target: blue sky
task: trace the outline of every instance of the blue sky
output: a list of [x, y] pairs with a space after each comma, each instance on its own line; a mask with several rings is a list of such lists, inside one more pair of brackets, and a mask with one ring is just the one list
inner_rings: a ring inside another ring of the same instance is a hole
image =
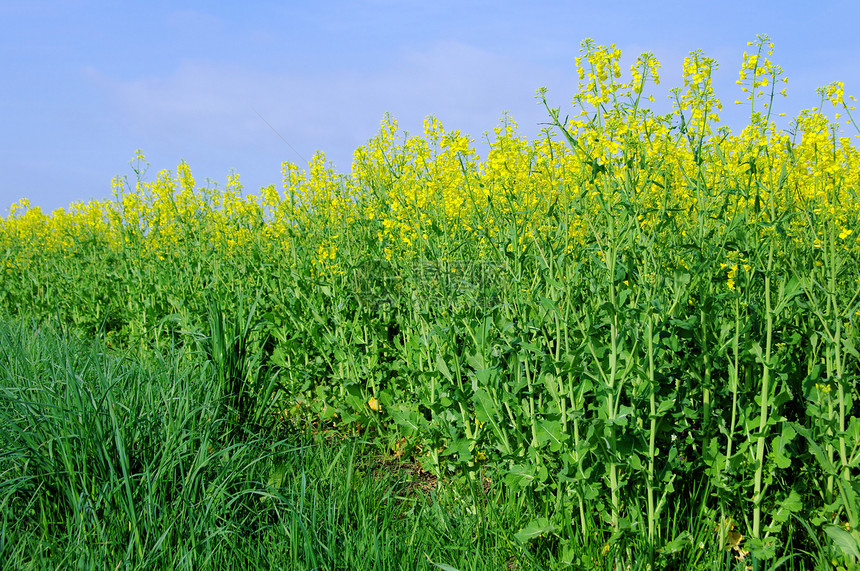
[[[860, 42], [856, 32], [860, 2], [848, 1], [611, 1], [323, 0], [223, 2], [59, 0], [0, 1], [0, 173], [0, 217], [22, 196], [47, 211], [78, 201], [110, 197], [112, 176], [132, 174], [128, 163], [140, 147], [151, 164], [148, 179], [186, 159], [199, 184], [208, 179], [223, 187], [231, 170], [239, 173], [247, 194], [281, 181], [280, 166], [285, 159], [300, 164], [321, 149], [339, 172], [349, 172], [352, 151], [376, 133], [385, 112], [390, 112], [408, 133], [420, 132], [425, 116], [435, 114], [447, 129], [458, 129], [480, 142], [508, 110], [526, 136], [535, 137], [547, 115], [533, 98], [537, 87], [548, 86], [550, 102], [567, 110], [577, 84], [574, 62], [583, 38], [621, 48], [626, 70], [640, 52], [652, 51], [663, 65], [654, 110], [669, 110], [668, 90], [681, 83], [681, 64], [686, 53], [699, 48], [719, 62], [715, 88], [724, 103], [724, 122], [741, 128], [746, 110], [731, 103], [742, 96], [735, 83], [746, 43], [765, 33], [775, 41], [774, 61], [787, 72], [789, 96], [774, 109], [792, 116], [819, 103], [816, 88], [837, 80], [845, 82], [845, 92], [860, 97]], [[290, 144], [285, 144], [267, 122]]]

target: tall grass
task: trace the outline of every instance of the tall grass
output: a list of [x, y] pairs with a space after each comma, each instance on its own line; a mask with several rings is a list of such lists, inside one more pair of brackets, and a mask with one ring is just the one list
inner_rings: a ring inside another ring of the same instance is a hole
[[513, 539], [513, 531], [529, 516], [480, 487], [464, 502], [461, 490], [421, 485], [415, 465], [381, 460], [378, 449], [360, 440], [327, 439], [284, 426], [243, 434], [241, 440], [223, 440], [233, 419], [219, 400], [218, 377], [205, 355], [172, 348], [144, 362], [106, 350], [103, 343], [77, 340], [66, 332], [20, 320], [0, 323], [0, 351], [4, 364], [0, 377], [0, 564], [3, 569], [192, 569], [211, 568], [356, 569], [436, 569], [435, 563], [466, 569], [537, 568], [543, 564]]

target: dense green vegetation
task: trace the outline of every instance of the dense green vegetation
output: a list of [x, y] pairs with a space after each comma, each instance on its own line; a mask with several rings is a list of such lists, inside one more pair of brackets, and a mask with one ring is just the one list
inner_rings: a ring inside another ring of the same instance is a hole
[[[771, 42], [760, 37], [739, 74], [750, 108], [750, 125], [738, 135], [716, 125], [721, 104], [710, 86], [715, 62], [700, 52], [690, 53], [672, 113], [657, 117], [643, 106], [659, 65], [648, 53], [639, 57], [628, 82], [620, 81], [619, 50], [583, 43], [576, 119], [563, 118], [539, 90], [553, 125], [536, 141], [526, 141], [506, 117], [482, 162], [466, 138], [428, 118], [423, 136], [401, 136], [389, 117], [377, 137], [356, 152], [351, 175], [337, 175], [318, 154], [305, 172], [285, 163], [283, 192], [271, 186], [246, 197], [234, 176], [225, 189], [197, 187], [186, 163], [147, 182], [142, 153], [132, 163], [136, 180], [116, 179], [114, 199], [46, 214], [22, 202], [0, 224], [0, 309], [10, 320], [3, 346], [10, 366], [3, 382], [3, 451], [4, 550], [14, 562], [79, 560], [155, 568], [205, 564], [207, 556], [310, 569], [360, 565], [391, 566], [726, 569], [733, 568], [856, 569], [860, 558], [860, 352], [860, 154], [819, 108], [803, 112], [785, 133], [770, 118], [782, 70], [771, 62]], [[839, 83], [820, 91], [853, 124]], [[426, 494], [407, 479], [418, 474], [440, 483]]]
[[440, 483], [403, 458], [380, 456], [378, 448], [357, 438], [345, 440], [286, 424], [257, 429], [231, 424], [223, 413], [223, 401], [212, 362], [188, 350], [173, 347], [145, 362], [107, 350], [101, 343], [80, 341], [61, 330], [20, 321], [0, 323], [0, 477], [0, 569], [31, 569], [435, 569], [434, 562], [466, 569], [540, 568], [543, 552], [518, 545], [509, 530], [525, 524], [533, 506], [502, 500], [497, 486], [453, 487]]

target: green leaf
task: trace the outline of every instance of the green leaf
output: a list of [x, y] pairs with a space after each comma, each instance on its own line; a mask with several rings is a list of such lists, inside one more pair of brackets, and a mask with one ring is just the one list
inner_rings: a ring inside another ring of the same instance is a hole
[[550, 395], [554, 400], [557, 400], [564, 389], [560, 380], [560, 379], [551, 373], [547, 372], [540, 376], [539, 383], [545, 386]]
[[796, 277], [792, 277], [786, 284], [784, 290], [784, 295], [775, 308], [774, 313], [777, 314], [781, 312], [792, 299], [802, 292], [801, 283]]
[[758, 342], [753, 342], [749, 349], [749, 353], [756, 357], [756, 361], [760, 364], [764, 364], [764, 359], [763, 352], [761, 346]]
[[803, 507], [801, 495], [796, 490], [792, 489], [788, 496], [783, 499], [779, 504], [777, 509], [772, 512], [771, 516], [773, 523], [768, 528], [771, 532], [776, 533], [792, 514], [800, 511]]
[[858, 515], [858, 509], [860, 509], [860, 504], [857, 500], [858, 493], [860, 493], [860, 483], [856, 479], [851, 481], [845, 481], [840, 478], [837, 482], [839, 486], [841, 495], [844, 496], [844, 506], [849, 513], [849, 519], [855, 519]]
[[824, 526], [824, 531], [842, 551], [846, 555], [851, 556], [860, 560], [860, 545], [855, 537], [851, 534], [843, 529], [835, 525], [829, 524]]
[[449, 382], [453, 381], [451, 373], [445, 361], [440, 354], [437, 354], [436, 361], [436, 367]]
[[783, 390], [778, 393], [773, 399], [773, 406], [777, 408], [781, 407], [784, 404], [793, 400], [793, 396], [787, 391]]
[[829, 475], [838, 475], [836, 468], [819, 445], [812, 437], [809, 430], [795, 423], [789, 423], [795, 431], [806, 439], [809, 445], [809, 448], [825, 472]]
[[425, 556], [430, 564], [444, 571], [459, 571], [458, 569], [449, 565], [440, 563], [434, 563], [425, 552]]
[[749, 538], [746, 543], [746, 546], [755, 558], [761, 560], [769, 560], [774, 558], [776, 554], [776, 550], [778, 546], [778, 541], [776, 537], [772, 536], [761, 539]]
[[670, 410], [674, 407], [675, 403], [675, 399], [673, 398], [671, 399], [665, 399], [660, 401], [657, 408], [654, 419], [659, 419]]
[[469, 462], [472, 458], [469, 439], [464, 438], [460, 438], [449, 443], [443, 453], [445, 455], [457, 455], [458, 459], [461, 463]]
[[538, 420], [536, 428], [538, 443], [542, 445], [548, 442], [550, 443], [550, 448], [554, 453], [561, 449], [562, 445], [570, 436], [564, 433], [562, 425], [560, 421], [556, 421]]
[[283, 485], [289, 465], [284, 463], [280, 463], [271, 470], [270, 475], [267, 481], [267, 487], [272, 490], [279, 490]]
[[784, 424], [780, 435], [774, 438], [772, 446], [775, 452], [774, 457], [774, 462], [778, 468], [783, 469], [790, 467], [791, 463], [791, 458], [786, 453], [785, 448], [788, 443], [794, 438], [797, 433], [789, 424]]
[[686, 531], [679, 534], [676, 538], [671, 541], [666, 543], [660, 550], [660, 552], [666, 555], [676, 553], [682, 550], [693, 543], [693, 539], [690, 533]]
[[860, 354], [854, 345], [851, 339], [847, 337], [842, 339], [842, 343], [845, 350], [855, 358], [860, 359]]
[[525, 543], [531, 540], [546, 534], [550, 534], [556, 532], [556, 528], [546, 517], [541, 517], [535, 519], [530, 522], [523, 528], [515, 534], [515, 539], [521, 543]]
[[531, 465], [514, 465], [508, 472], [504, 479], [506, 485], [513, 487], [525, 488], [532, 485], [536, 478], [537, 470], [535, 466]]
[[398, 404], [390, 407], [386, 411], [389, 415], [403, 432], [407, 436], [415, 435], [420, 433], [422, 428], [426, 428], [427, 422], [423, 415], [414, 410], [410, 410], [408, 405], [402, 404]]
[[474, 393], [475, 405], [475, 412], [477, 420], [481, 422], [497, 424], [498, 408], [493, 398], [485, 388], [481, 387]]
[[547, 313], [552, 315], [557, 318], [561, 319], [562, 317], [556, 305], [552, 300], [542, 296], [539, 301], [540, 305], [544, 308]]
[[796, 490], [792, 489], [788, 497], [782, 502], [782, 506], [786, 508], [789, 512], [798, 512], [802, 509], [803, 505], [800, 494]]

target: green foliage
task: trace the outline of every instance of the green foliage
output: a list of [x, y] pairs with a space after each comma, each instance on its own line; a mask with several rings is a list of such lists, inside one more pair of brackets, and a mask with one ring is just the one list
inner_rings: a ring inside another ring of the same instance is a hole
[[[37, 373], [10, 377], [3, 406], [9, 411], [4, 437], [41, 477], [66, 471], [84, 478], [46, 491], [78, 518], [106, 479], [109, 502], [134, 532], [121, 547], [138, 559], [160, 540], [148, 522], [168, 522], [164, 541], [173, 541], [170, 517], [136, 500], [138, 474], [168, 473], [194, 506], [203, 505], [207, 483], [224, 476], [224, 511], [244, 505], [243, 483], [269, 474], [225, 475], [241, 450], [256, 467], [274, 418], [360, 438], [395, 455], [413, 457], [427, 470], [457, 486], [478, 490], [485, 478], [499, 486], [507, 502], [535, 507], [511, 532], [525, 549], [587, 567], [626, 568], [626, 563], [679, 568], [783, 565], [856, 566], [860, 456], [860, 337], [860, 207], [856, 148], [837, 142], [835, 127], [818, 111], [801, 114], [796, 124], [800, 142], [776, 129], [762, 113], [754, 105], [783, 72], [769, 61], [770, 40], [761, 36], [740, 75], [750, 91], [751, 125], [738, 137], [708, 124], [718, 108], [709, 79], [715, 62], [695, 51], [684, 63], [685, 89], [674, 92], [677, 109], [663, 118], [639, 107], [645, 81], [656, 77], [653, 57], [641, 57], [632, 83], [618, 82], [620, 52], [585, 42], [579, 65], [585, 83], [574, 101], [584, 112], [571, 122], [547, 106], [553, 125], [538, 142], [523, 141], [506, 117], [481, 165], [467, 139], [428, 119], [424, 136], [395, 141], [396, 123], [387, 118], [379, 135], [357, 152], [353, 176], [337, 176], [318, 154], [305, 172], [285, 164], [284, 197], [272, 187], [260, 189], [265, 198], [242, 197], [235, 178], [224, 191], [195, 187], [188, 167], [119, 189], [116, 201], [46, 217], [35, 209], [14, 212], [0, 224], [0, 308], [9, 315], [52, 321], [136, 356], [178, 351], [178, 359], [198, 364], [166, 389], [195, 397], [154, 397], [146, 377], [128, 379], [130, 403], [107, 389], [125, 373], [108, 371], [85, 383], [72, 372], [38, 389], [62, 402], [26, 394]], [[141, 435], [171, 436], [180, 458], [168, 469], [134, 459]], [[822, 94], [848, 109], [836, 84]], [[22, 509], [47, 510], [16, 495]], [[188, 433], [190, 417], [207, 420]], [[427, 565], [449, 565], [428, 554]]]
[[547, 560], [516, 544], [509, 529], [525, 524], [535, 508], [504, 501], [498, 490], [474, 486], [465, 490], [472, 500], [464, 502], [463, 489], [440, 485], [434, 490], [422, 488], [415, 465], [379, 459], [377, 448], [361, 440], [331, 440], [283, 425], [276, 431], [246, 432], [240, 440], [224, 441], [225, 425], [233, 425], [231, 397], [219, 398], [221, 377], [199, 353], [174, 347], [143, 360], [107, 351], [102, 343], [82, 342], [68, 334], [22, 321], [0, 323], [0, 353], [5, 364], [0, 375], [0, 569], [199, 569], [203, 568], [270, 569], [433, 569], [436, 561], [461, 569], [541, 568]]

